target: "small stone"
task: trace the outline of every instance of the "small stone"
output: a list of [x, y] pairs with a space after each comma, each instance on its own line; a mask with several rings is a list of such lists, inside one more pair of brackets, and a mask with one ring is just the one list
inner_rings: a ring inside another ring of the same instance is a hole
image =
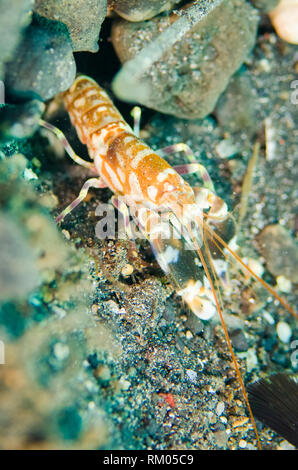
[[150, 2], [147, 0], [115, 0], [113, 6], [114, 11], [123, 18], [129, 21], [135, 22], [142, 21], [150, 19], [158, 14], [163, 11], [171, 8], [174, 4], [179, 2], [179, 0], [170, 1], [168, 0], [150, 0]]
[[282, 442], [281, 440], [279, 447], [277, 447], [281, 450], [295, 450], [295, 448], [292, 444], [285, 440], [283, 440]]
[[275, 322], [274, 318], [266, 311], [264, 311], [263, 314], [264, 317], [267, 322], [271, 325], [273, 325]]
[[221, 416], [224, 411], [225, 407], [225, 406], [224, 402], [219, 402], [216, 407], [216, 411], [215, 409], [217, 416]]
[[238, 151], [238, 149], [231, 139], [223, 139], [216, 147], [216, 151], [219, 157], [223, 159], [229, 158], [235, 155]]
[[189, 329], [187, 332], [186, 330], [186, 338], [189, 340], [193, 338], [193, 335]]
[[187, 369], [186, 372], [186, 377], [188, 381], [192, 383], [196, 383], [197, 379], [197, 373], [194, 371], [190, 369]]
[[248, 347], [248, 343], [244, 334], [242, 330], [241, 329], [237, 329], [233, 331], [232, 331], [230, 335], [232, 344], [236, 351], [247, 351]]
[[33, 135], [39, 127], [40, 125], [39, 121], [41, 116], [45, 109], [45, 104], [38, 100], [33, 100], [22, 104], [0, 108], [0, 138], [7, 139], [13, 138], [20, 139], [27, 138]]
[[232, 427], [235, 428], [240, 427], [246, 424], [249, 420], [249, 418], [247, 417], [241, 417], [237, 419], [232, 423]]
[[127, 264], [122, 268], [121, 273], [124, 277], [130, 276], [133, 272], [134, 271], [134, 267], [132, 265], [128, 264]]
[[297, 0], [280, 0], [278, 4], [275, 9], [269, 12], [269, 16], [276, 31], [280, 38], [289, 43], [294, 44], [298, 44], [298, 4]]
[[230, 133], [247, 131], [250, 135], [257, 130], [257, 117], [256, 113], [257, 97], [252, 80], [248, 72], [242, 68], [230, 79], [228, 86], [220, 97], [215, 108], [215, 113], [218, 121], [225, 131]]
[[45, 101], [51, 98], [60, 92], [68, 89], [74, 80], [76, 72], [76, 67], [69, 38], [60, 29], [41, 27], [35, 24], [27, 28], [26, 33], [21, 43], [18, 47], [13, 60], [7, 64], [6, 77], [5, 81], [11, 92], [22, 98], [32, 99], [37, 98]]
[[258, 358], [257, 358], [255, 350], [252, 348], [247, 350], [246, 356], [247, 372], [249, 372], [256, 368], [257, 368], [258, 364]]
[[284, 276], [282, 275], [281, 275], [276, 278], [277, 285], [280, 291], [286, 293], [290, 293], [292, 289], [292, 285], [291, 281]]
[[106, 384], [110, 381], [111, 377], [111, 374], [110, 369], [108, 366], [104, 365], [100, 365], [95, 371], [94, 374], [97, 379], [104, 384]]
[[248, 266], [257, 276], [262, 277], [262, 276], [264, 273], [264, 268], [262, 264], [257, 260], [249, 257], [247, 262]]
[[245, 440], [241, 439], [239, 442], [239, 447], [243, 449], [247, 447], [247, 442]]
[[298, 248], [295, 241], [284, 227], [278, 224], [273, 224], [265, 227], [257, 238], [260, 251], [265, 259], [267, 269], [273, 276], [277, 277], [282, 275], [294, 283], [298, 283], [298, 272], [297, 268], [298, 262]]
[[57, 359], [61, 361], [66, 359], [69, 355], [69, 347], [66, 345], [62, 343], [56, 343], [54, 346], [53, 350], [55, 355]]
[[131, 384], [128, 380], [122, 379], [119, 380], [119, 385], [121, 389], [125, 391], [128, 390], [131, 385]]
[[224, 447], [227, 443], [228, 435], [227, 437], [227, 432], [224, 430], [220, 430], [215, 432], [214, 433], [214, 437], [218, 446], [220, 447]]
[[280, 340], [284, 343], [289, 343], [290, 340], [292, 335], [292, 331], [288, 323], [287, 323], [283, 321], [279, 321], [276, 327], [277, 334]]

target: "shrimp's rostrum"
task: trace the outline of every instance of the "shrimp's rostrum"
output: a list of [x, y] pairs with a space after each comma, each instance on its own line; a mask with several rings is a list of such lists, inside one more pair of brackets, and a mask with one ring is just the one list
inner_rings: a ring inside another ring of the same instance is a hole
[[[259, 447], [261, 447], [255, 423], [238, 365], [223, 318], [221, 288], [225, 282], [222, 266], [230, 255], [271, 293], [288, 311], [297, 316], [293, 311], [274, 290], [252, 271], [230, 247], [225, 234], [225, 241], [217, 232], [227, 233], [226, 227], [232, 224], [225, 202], [215, 194], [207, 172], [202, 171], [202, 166], [193, 160], [189, 166], [202, 173], [203, 187], [192, 188], [180, 175], [187, 172], [186, 166], [173, 168], [159, 155], [137, 137], [113, 104], [105, 91], [93, 80], [85, 76], [79, 76], [68, 91], [64, 94], [64, 101], [72, 122], [82, 143], [86, 144], [92, 162], [87, 162], [75, 155], [61, 132], [49, 124], [41, 121], [43, 126], [53, 130], [62, 141], [70, 156], [78, 163], [92, 169], [96, 176], [85, 183], [78, 198], [64, 210], [57, 220], [61, 221], [86, 195], [90, 186], [101, 187], [108, 186], [116, 196], [114, 203], [119, 208], [123, 205], [134, 210], [134, 219], [150, 242], [158, 262], [173, 283], [177, 292], [196, 315], [207, 321], [217, 310], [220, 317], [230, 352], [249, 412]], [[164, 236], [165, 218], [172, 229]], [[216, 252], [220, 254], [220, 259], [216, 259]]]

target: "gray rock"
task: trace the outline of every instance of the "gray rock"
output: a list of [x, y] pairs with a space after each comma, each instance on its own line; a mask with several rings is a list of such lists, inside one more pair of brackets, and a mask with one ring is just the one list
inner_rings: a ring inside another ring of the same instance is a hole
[[1, 246], [0, 259], [0, 300], [15, 299], [25, 297], [28, 293], [39, 285], [40, 281], [36, 264], [36, 256], [30, 248], [21, 228], [13, 219], [1, 212], [0, 215], [0, 242]]
[[30, 25], [27, 30], [23, 40], [17, 49], [14, 59], [7, 64], [6, 78], [5, 83], [13, 93], [17, 95], [28, 99], [37, 98], [44, 100], [48, 100], [58, 93], [67, 89], [72, 83], [75, 77], [76, 71], [76, 67], [72, 52], [71, 43], [65, 32], [55, 28], [57, 22], [51, 22], [54, 28], [48, 28], [35, 25]]
[[279, 0], [251, 0], [251, 3], [257, 8], [261, 10], [266, 13], [272, 10], [276, 7], [279, 2]]
[[292, 281], [294, 283], [298, 283], [298, 274], [297, 270], [298, 260], [298, 247], [295, 241], [287, 230], [278, 224], [273, 224], [265, 227], [258, 237], [258, 243], [262, 254], [265, 259], [267, 267], [270, 273], [276, 277], [281, 275]]
[[48, 19], [63, 22], [67, 27], [70, 34], [74, 51], [85, 51], [96, 52], [98, 49], [98, 39], [101, 26], [107, 12], [107, 0], [77, 0], [74, 2], [67, 0], [35, 0], [35, 11], [40, 15]]
[[[212, 112], [218, 98], [226, 87], [231, 76], [241, 65], [254, 45], [258, 18], [257, 11], [244, 0], [224, 0], [220, 2], [214, 2], [217, 6], [212, 9], [209, 3], [209, 13], [204, 15], [182, 38], [166, 49], [167, 45], [162, 45], [165, 52], [159, 60], [153, 62], [149, 55], [155, 48], [151, 48], [147, 58], [143, 62], [143, 70], [138, 69], [137, 57], [142, 49], [155, 44], [165, 31], [174, 28], [177, 16], [159, 16], [149, 21], [137, 23], [129, 23], [124, 20], [119, 20], [114, 23], [112, 31], [112, 42], [122, 63], [129, 61], [131, 73], [135, 59], [135, 73], [139, 77], [138, 82], [131, 87], [124, 81], [120, 98], [130, 100], [134, 100], [161, 112], [189, 119], [202, 118]], [[141, 87], [147, 91], [142, 94], [137, 89]], [[184, 15], [188, 19], [187, 13], [181, 10], [182, 20]], [[122, 78], [118, 75], [117, 86]], [[117, 94], [117, 88], [114, 82], [114, 90]], [[201, 4], [196, 7], [201, 9]]]
[[31, 20], [31, 9], [34, 3], [34, 0], [0, 0], [0, 35], [1, 39], [0, 44], [0, 79], [3, 79], [4, 73], [5, 63], [12, 58], [13, 53], [19, 42], [20, 41], [23, 29], [28, 25]]
[[247, 132], [251, 135], [258, 130], [259, 122], [256, 111], [257, 99], [258, 98], [249, 74], [241, 68], [241, 70], [232, 77], [226, 89], [219, 99], [216, 106], [215, 113], [220, 124], [227, 132], [237, 132], [245, 130]]
[[2, 140], [15, 138], [20, 139], [27, 138], [33, 135], [40, 126], [39, 121], [45, 108], [45, 104], [38, 100], [33, 100], [22, 104], [13, 106], [7, 106], [0, 108], [0, 137]]

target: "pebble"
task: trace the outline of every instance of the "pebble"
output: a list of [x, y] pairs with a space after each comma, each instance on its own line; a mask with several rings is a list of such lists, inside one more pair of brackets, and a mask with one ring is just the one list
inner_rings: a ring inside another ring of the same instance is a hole
[[223, 402], [219, 402], [216, 407], [216, 411], [215, 409], [217, 416], [221, 416], [224, 411], [225, 407], [225, 403]]
[[292, 335], [292, 331], [288, 323], [284, 322], [285, 321], [280, 321], [279, 323], [278, 321], [276, 328], [277, 334], [280, 340], [284, 343], [289, 343], [290, 340]]
[[289, 279], [294, 283], [298, 283], [298, 272], [297, 268], [298, 262], [298, 248], [295, 241], [287, 230], [279, 224], [273, 224], [265, 227], [257, 238], [260, 251], [265, 260], [267, 269], [273, 276], [277, 277], [282, 275], [286, 278]]
[[50, 99], [60, 92], [68, 89], [74, 80], [76, 72], [76, 67], [72, 51], [71, 43], [66, 34], [54, 28], [47, 28], [36, 25], [32, 25], [26, 29], [26, 33], [21, 43], [18, 47], [13, 60], [7, 64], [6, 77], [5, 83], [13, 93], [19, 97], [29, 99], [37, 98], [45, 101]]
[[239, 442], [239, 447], [243, 449], [247, 447], [247, 442], [245, 440], [241, 439]]
[[101, 25], [106, 16], [107, 10], [107, 0], [78, 0], [74, 1], [64, 0], [36, 0], [34, 9], [36, 13], [50, 20], [60, 21], [67, 26], [72, 42], [72, 47], [74, 51], [85, 51], [94, 52], [98, 51], [98, 41]]
[[224, 430], [220, 430], [215, 432], [214, 431], [214, 436], [216, 440], [217, 445], [220, 447], [224, 447], [227, 443], [228, 436], [226, 431]]
[[197, 373], [194, 371], [190, 369], [187, 369], [186, 372], [186, 377], [188, 381], [192, 383], [196, 383], [197, 379]]
[[[197, 20], [181, 39], [177, 40], [177, 24], [187, 18], [182, 9], [181, 15], [159, 16], [145, 22], [131, 23], [124, 20], [118, 20], [113, 23], [111, 39], [116, 52], [122, 63], [128, 62], [114, 79], [113, 88], [119, 98], [129, 101], [135, 101], [161, 112], [188, 119], [203, 118], [213, 110], [220, 94], [225, 90], [231, 76], [241, 65], [254, 45], [258, 18], [257, 11], [244, 0], [224, 0], [220, 2], [212, 2], [218, 5], [211, 9], [209, 2], [204, 1], [189, 8], [193, 13], [197, 7], [198, 11], [208, 10], [206, 16]], [[151, 59], [157, 57], [160, 53], [160, 58], [156, 60]], [[199, 17], [199, 13], [194, 13], [194, 17]], [[135, 72], [132, 79], [133, 68]]]
[[70, 351], [68, 346], [62, 343], [56, 343], [54, 346], [53, 350], [55, 357], [61, 361], [65, 359], [69, 356]]
[[286, 293], [290, 293], [292, 289], [292, 285], [291, 281], [284, 276], [282, 275], [279, 276], [278, 275], [276, 279], [277, 285], [280, 291]]
[[278, 36], [285, 41], [292, 44], [298, 44], [298, 4], [297, 0], [280, 0], [277, 6], [273, 10], [269, 12], [269, 16]]
[[275, 322], [274, 318], [272, 316], [269, 312], [265, 311], [264, 310], [263, 315], [264, 317], [267, 322], [271, 325], [273, 325]]
[[40, 126], [39, 121], [45, 109], [45, 104], [38, 100], [33, 100], [17, 105], [13, 105], [6, 107], [0, 108], [0, 138], [4, 139], [24, 139], [32, 136]]
[[264, 274], [264, 268], [262, 264], [257, 260], [252, 258], [248, 258], [247, 262], [248, 266], [254, 273], [260, 277]]
[[180, 0], [173, 1], [165, 0], [150, 0], [150, 2], [147, 0], [115, 0], [113, 6], [114, 11], [120, 16], [125, 19], [132, 22], [137, 22], [146, 20], [150, 19], [158, 14], [163, 11], [171, 8], [175, 3], [179, 3]]
[[233, 143], [232, 139], [224, 139], [215, 147], [216, 152], [220, 158], [224, 159], [232, 157], [238, 152], [238, 150], [237, 146]]
[[258, 367], [258, 361], [255, 350], [252, 348], [251, 348], [247, 350], [246, 356], [247, 372], [249, 372]]
[[237, 329], [233, 331], [232, 331], [230, 335], [231, 340], [232, 344], [236, 351], [247, 351], [248, 347], [248, 343], [244, 334], [242, 330], [241, 329]]
[[[258, 124], [256, 109], [257, 101], [258, 97], [255, 91], [254, 85], [248, 71], [242, 67], [230, 80], [228, 86], [220, 97], [216, 105], [215, 112], [218, 121], [225, 131], [230, 133], [247, 131], [251, 136], [257, 129]], [[231, 145], [230, 155], [232, 157], [232, 150], [233, 146]]]

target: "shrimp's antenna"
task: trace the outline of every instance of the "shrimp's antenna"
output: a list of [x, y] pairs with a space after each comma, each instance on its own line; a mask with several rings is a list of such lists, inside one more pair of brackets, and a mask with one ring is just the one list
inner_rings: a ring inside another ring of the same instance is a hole
[[[256, 437], [258, 445], [259, 450], [262, 450], [262, 448], [259, 436], [254, 417], [252, 411], [245, 388], [245, 386], [242, 378], [237, 360], [232, 346], [228, 331], [226, 327], [219, 301], [210, 273], [208, 267], [201, 250], [193, 233], [191, 226], [189, 224], [188, 229], [195, 247], [197, 253], [203, 266], [205, 273], [209, 282], [214, 298], [216, 304], [216, 308], [219, 315], [229, 349], [236, 372], [244, 397], [249, 413]], [[209, 262], [212, 267], [213, 275], [215, 272], [211, 257], [208, 256], [208, 250], [206, 250]], [[198, 218], [198, 225], [201, 226], [201, 222]], [[204, 247], [206, 243], [203, 237]]]
[[255, 273], [241, 258], [235, 251], [231, 249], [227, 243], [213, 230], [206, 224], [203, 224], [211, 236], [211, 238], [214, 237], [237, 261], [243, 267], [257, 280], [277, 299], [284, 307], [287, 310], [296, 318], [298, 318], [298, 314], [277, 294], [275, 290]]

